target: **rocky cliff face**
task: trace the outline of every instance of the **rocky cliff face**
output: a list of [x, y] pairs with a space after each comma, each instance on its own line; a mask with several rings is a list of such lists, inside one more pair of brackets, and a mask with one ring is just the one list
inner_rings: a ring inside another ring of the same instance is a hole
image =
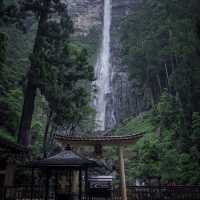
[[102, 17], [103, 7], [102, 0], [62, 0], [65, 1], [67, 3], [68, 7], [68, 11], [74, 23], [75, 33], [76, 34], [83, 36], [87, 36], [88, 35], [91, 28], [96, 27], [100, 30], [102, 25]]
[[[106, 119], [106, 128], [112, 128], [111, 117], [111, 111], [114, 107], [114, 112], [116, 123], [120, 121], [124, 118], [137, 113], [138, 103], [137, 99], [134, 95], [134, 90], [130, 88], [130, 83], [128, 79], [128, 71], [127, 67], [123, 64], [121, 59], [120, 40], [120, 26], [123, 20], [135, 6], [139, 0], [112, 0], [112, 16], [111, 39], [111, 53], [112, 75], [111, 80], [112, 90], [112, 94], [107, 97], [108, 101]], [[74, 23], [75, 35], [86, 37], [94, 26], [101, 34], [102, 30], [103, 12], [103, 8], [104, 0], [63, 0], [68, 3], [68, 7], [69, 13]], [[101, 47], [97, 47], [98, 49]]]
[[112, 62], [112, 68], [113, 72], [112, 81], [113, 94], [112, 105], [113, 103], [116, 119], [116, 123], [120, 122], [123, 119], [135, 114], [137, 114], [138, 110], [137, 111], [138, 105], [137, 107], [138, 100], [136, 96], [134, 94], [134, 88], [133, 90], [132, 85], [129, 81], [128, 76], [128, 67], [122, 63], [122, 59], [120, 41], [121, 25], [123, 21], [124, 18], [133, 10], [136, 5], [138, 1], [139, 0], [113, 0], [112, 17], [112, 33], [111, 39], [112, 37], [111, 48], [112, 54], [111, 58]]

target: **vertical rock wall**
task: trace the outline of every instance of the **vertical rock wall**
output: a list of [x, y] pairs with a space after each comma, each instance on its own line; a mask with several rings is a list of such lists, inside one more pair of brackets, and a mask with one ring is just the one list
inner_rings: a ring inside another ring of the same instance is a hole
[[128, 78], [128, 67], [122, 63], [121, 47], [120, 43], [121, 25], [125, 17], [133, 10], [136, 5], [138, 1], [139, 0], [113, 0], [112, 17], [112, 33], [111, 40], [112, 38], [111, 46], [112, 52], [111, 56], [112, 62], [113, 67], [111, 68], [113, 69], [112, 74], [113, 74], [112, 79], [113, 94], [112, 105], [113, 103], [116, 119], [116, 123], [120, 122], [123, 119], [135, 114], [137, 114], [138, 110], [136, 109], [138, 108], [137, 103], [137, 98], [134, 94], [134, 89]]
[[[114, 126], [113, 121], [113, 116], [111, 116], [112, 111], [112, 107], [114, 107], [114, 117], [117, 123], [123, 119], [138, 112], [138, 102], [137, 98], [134, 94], [134, 89], [132, 88], [128, 79], [128, 68], [122, 63], [120, 45], [120, 31], [121, 24], [125, 16], [127, 16], [134, 7], [139, 0], [112, 0], [112, 16], [111, 39], [111, 53], [112, 75], [111, 80], [112, 90], [112, 94], [106, 98], [108, 99], [106, 118], [106, 127], [111, 128]], [[64, 0], [68, 5], [69, 13], [74, 23], [75, 35], [87, 36], [87, 35], [92, 27], [96, 27], [96, 28], [101, 34], [102, 30], [103, 12], [103, 8], [104, 0]], [[100, 50], [100, 46], [96, 48]]]
[[101, 30], [102, 25], [103, 5], [103, 1], [101, 0], [62, 0], [67, 3], [68, 7], [68, 11], [74, 23], [75, 35], [87, 36], [87, 35], [92, 27], [97, 27], [100, 32]]

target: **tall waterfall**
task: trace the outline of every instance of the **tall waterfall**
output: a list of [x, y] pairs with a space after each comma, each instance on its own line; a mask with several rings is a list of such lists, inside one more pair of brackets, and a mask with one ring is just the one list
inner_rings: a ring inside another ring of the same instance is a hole
[[111, 18], [111, 9], [112, 5], [111, 4], [111, 0], [104, 0], [104, 12], [103, 29], [103, 33], [101, 49], [100, 54], [98, 57], [97, 62], [95, 68], [96, 78], [96, 82], [95, 82], [97, 90], [97, 92], [95, 102], [95, 106], [97, 114], [96, 115], [96, 122], [97, 126], [96, 129], [97, 131], [101, 131], [105, 130], [106, 110], [108, 98], [111, 92], [110, 80], [111, 76], [111, 72], [110, 53], [110, 38]]

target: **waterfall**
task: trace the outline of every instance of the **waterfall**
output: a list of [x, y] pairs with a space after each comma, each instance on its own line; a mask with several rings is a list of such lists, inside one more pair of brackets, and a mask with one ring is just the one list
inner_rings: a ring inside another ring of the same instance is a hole
[[100, 54], [99, 54], [95, 68], [96, 79], [95, 84], [97, 89], [96, 100], [95, 98], [96, 118], [96, 125], [97, 125], [96, 129], [97, 131], [101, 131], [105, 130], [106, 110], [108, 99], [111, 93], [111, 87], [110, 83], [111, 75], [110, 51], [110, 38], [111, 18], [111, 9], [112, 5], [111, 4], [111, 0], [104, 0], [104, 11], [103, 28], [103, 32], [101, 48]]

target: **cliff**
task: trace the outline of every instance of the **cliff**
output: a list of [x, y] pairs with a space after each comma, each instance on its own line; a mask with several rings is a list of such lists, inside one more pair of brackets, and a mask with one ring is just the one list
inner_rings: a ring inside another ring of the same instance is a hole
[[88, 35], [91, 28], [96, 27], [99, 31], [101, 30], [102, 22], [102, 17], [103, 7], [102, 0], [63, 0], [67, 3], [68, 7], [68, 11], [74, 23], [75, 35], [87, 36]]
[[[112, 0], [112, 16], [111, 39], [111, 64], [112, 66], [111, 71], [112, 76], [111, 79], [112, 93], [108, 96], [106, 114], [106, 128], [113, 128], [114, 124], [120, 122], [124, 118], [134, 115], [138, 112], [137, 99], [134, 95], [134, 89], [131, 88], [130, 83], [128, 79], [128, 68], [123, 64], [121, 59], [120, 40], [120, 27], [123, 20], [135, 6], [138, 0]], [[94, 29], [96, 30], [96, 36], [93, 33], [92, 37], [102, 36], [103, 7], [104, 0], [65, 0], [68, 4], [68, 8], [69, 14], [74, 22], [75, 36], [76, 37], [88, 38], [91, 30]], [[100, 49], [100, 44], [99, 40], [96, 44], [96, 52]], [[115, 123], [113, 120], [111, 114], [114, 109], [114, 113]], [[90, 37], [89, 39], [95, 39]]]
[[[116, 122], [118, 124], [121, 120], [137, 113], [137, 103], [136, 98], [134, 95], [134, 89], [132, 88], [128, 78], [128, 68], [127, 66], [123, 64], [122, 60], [120, 40], [121, 26], [122, 23], [124, 18], [129, 14], [132, 9], [133, 11], [136, 4], [137, 4], [138, 0], [113, 0], [112, 5], [112, 19], [111, 42], [111, 50], [112, 74], [112, 85], [113, 91], [112, 104], [114, 108], [114, 110]], [[107, 125], [108, 128], [110, 123], [107, 119], [108, 124]]]

